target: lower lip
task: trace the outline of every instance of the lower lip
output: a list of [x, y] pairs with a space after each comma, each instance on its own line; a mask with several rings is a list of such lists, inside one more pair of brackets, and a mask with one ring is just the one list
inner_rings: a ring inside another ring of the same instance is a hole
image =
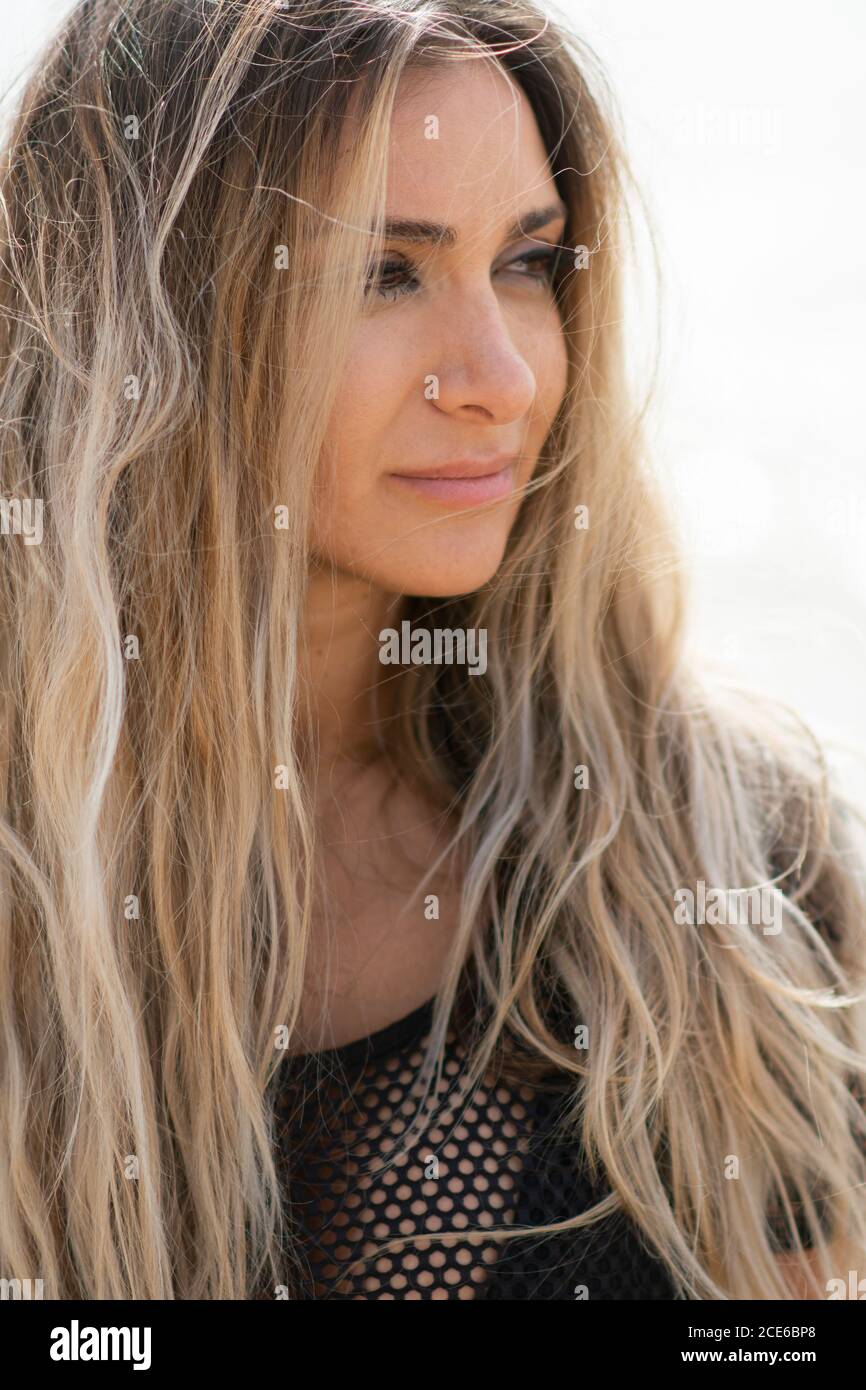
[[396, 482], [422, 495], [443, 503], [462, 505], [471, 505], [504, 498], [514, 490], [514, 465], [508, 465], [502, 470], [482, 477], [464, 478], [417, 477], [395, 474], [390, 475]]

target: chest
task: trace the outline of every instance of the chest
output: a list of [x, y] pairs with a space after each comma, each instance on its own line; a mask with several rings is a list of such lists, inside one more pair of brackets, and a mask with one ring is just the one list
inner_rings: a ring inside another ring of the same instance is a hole
[[399, 1025], [381, 1036], [374, 1055], [359, 1064], [358, 1048], [324, 1059], [324, 1065], [282, 1092], [279, 1115], [281, 1156], [292, 1220], [303, 1252], [303, 1298], [339, 1300], [670, 1298], [673, 1294], [662, 1267], [647, 1254], [625, 1221], [608, 1219], [588, 1231], [502, 1240], [494, 1233], [565, 1221], [589, 1210], [598, 1197], [585, 1182], [576, 1145], [556, 1136], [557, 1099], [550, 1091], [489, 1078], [467, 1099], [463, 1084], [466, 1054], [453, 1034], [449, 1037], [443, 1071], [423, 1133], [414, 1126], [421, 1092], [418, 1077], [425, 1037], [401, 1038]]
[[295, 1052], [342, 1046], [353, 1039], [368, 1036], [415, 1009], [438, 992], [459, 925], [460, 881], [451, 868], [426, 876], [435, 854], [428, 845], [426, 867], [419, 847], [412, 858], [384, 854], [378, 842], [375, 848], [356, 843], [324, 852], [317, 918], [309, 946]]

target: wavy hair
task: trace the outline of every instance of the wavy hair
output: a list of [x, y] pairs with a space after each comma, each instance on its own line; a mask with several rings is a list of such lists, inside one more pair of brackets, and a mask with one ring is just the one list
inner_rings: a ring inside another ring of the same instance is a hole
[[[0, 175], [0, 494], [44, 502], [42, 544], [4, 535], [0, 585], [0, 1132], [0, 1269], [41, 1276], [49, 1298], [241, 1298], [294, 1278], [295, 1243], [274, 1152], [275, 1028], [295, 1029], [314, 908], [316, 738], [307, 727], [302, 636], [314, 486], [341, 366], [362, 302], [371, 231], [382, 228], [388, 135], [398, 82], [408, 68], [484, 56], [527, 93], [569, 214], [566, 241], [592, 249], [590, 266], [555, 283], [570, 361], [568, 390], [493, 582], [457, 599], [403, 600], [413, 626], [486, 627], [493, 659], [483, 682], [455, 665], [404, 670], [380, 753], [457, 810], [456, 848], [466, 866], [459, 930], [436, 1008], [424, 1075], [437, 1069], [462, 972], [472, 965], [486, 1022], [472, 1041], [472, 1077], [493, 1063], [560, 1073], [571, 1097], [565, 1124], [610, 1195], [567, 1223], [578, 1230], [622, 1208], [688, 1298], [794, 1297], [775, 1260], [774, 1212], [812, 1288], [866, 1251], [864, 898], [851, 809], [831, 787], [823, 753], [800, 725], [703, 681], [684, 647], [680, 568], [641, 442], [641, 414], [626, 390], [620, 323], [628, 180], [610, 96], [593, 54], [529, 0], [82, 0], [39, 60], [6, 138]], [[782, 917], [778, 935], [737, 924], [677, 925], [673, 894], [698, 882], [767, 891]], [[351, 101], [357, 134], [338, 172], [337, 147]], [[574, 1049], [575, 1025], [589, 1026], [590, 1053]], [[729, 1154], [741, 1159], [740, 1181], [724, 1179]], [[587, 506], [592, 524], [577, 534], [575, 507]]]

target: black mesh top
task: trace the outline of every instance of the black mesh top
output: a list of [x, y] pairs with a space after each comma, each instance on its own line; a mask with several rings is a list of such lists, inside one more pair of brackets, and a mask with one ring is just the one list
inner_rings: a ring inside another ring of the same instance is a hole
[[[596, 1299], [619, 1300], [671, 1299], [676, 1296], [663, 1267], [620, 1214], [584, 1231], [498, 1242], [483, 1233], [496, 1226], [524, 1227], [560, 1221], [584, 1211], [604, 1194], [592, 1191], [574, 1149], [553, 1132], [561, 1097], [550, 1085], [527, 1085], [493, 1079], [478, 1089], [467, 1107], [461, 1081], [467, 1052], [452, 1030], [448, 1035], [443, 1076], [436, 1094], [435, 1111], [420, 1137], [410, 1131], [420, 1095], [418, 1073], [434, 1007], [432, 999], [401, 1020], [344, 1047], [287, 1060], [276, 1103], [278, 1155], [296, 1240], [303, 1252], [301, 1299]], [[384, 1242], [402, 1241], [382, 1254], [375, 1253]], [[441, 1231], [468, 1232], [429, 1240]]]

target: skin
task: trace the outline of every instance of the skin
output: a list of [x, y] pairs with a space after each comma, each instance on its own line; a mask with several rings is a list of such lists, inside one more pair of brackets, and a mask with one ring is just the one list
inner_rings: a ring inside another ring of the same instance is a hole
[[[442, 70], [406, 73], [400, 85], [390, 136], [386, 216], [450, 224], [457, 232], [454, 245], [418, 245], [395, 239], [383, 243], [367, 309], [354, 336], [327, 440], [314, 542], [321, 563], [310, 582], [306, 637], [321, 749], [317, 812], [329, 909], [337, 923], [314, 934], [297, 1051], [315, 1045], [337, 1046], [392, 1022], [436, 993], [455, 925], [461, 875], [455, 864], [429, 889], [440, 895], [440, 921], [430, 922], [414, 892], [449, 830], [448, 814], [405, 783], [394, 787], [370, 754], [371, 687], [383, 677], [377, 633], [398, 621], [401, 595], [445, 596], [471, 592], [495, 577], [521, 503], [518, 489], [530, 479], [567, 387], [567, 359], [562, 327], [545, 264], [523, 260], [561, 245], [565, 209], [527, 235], [505, 235], [516, 219], [560, 203], [543, 144], [529, 101], [489, 64], [473, 60]], [[503, 454], [516, 459], [509, 496], [484, 504], [447, 503], [399, 484], [392, 474], [462, 458]], [[425, 117], [439, 117], [440, 139], [424, 139]], [[431, 373], [439, 379], [439, 399], [425, 399], [424, 382]]]

